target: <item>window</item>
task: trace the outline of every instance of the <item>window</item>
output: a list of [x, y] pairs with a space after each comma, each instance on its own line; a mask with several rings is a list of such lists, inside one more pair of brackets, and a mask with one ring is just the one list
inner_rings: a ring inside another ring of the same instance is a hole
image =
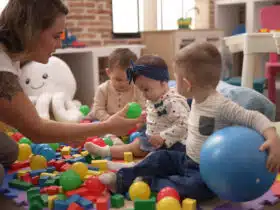
[[1, 13], [3, 9], [4, 9], [7, 4], [9, 0], [1, 0], [0, 3], [0, 13]]
[[192, 25], [194, 25], [195, 9], [194, 10], [195, 4], [195, 0], [157, 0], [157, 26], [158, 30], [173, 30], [178, 29], [177, 20], [180, 18], [192, 17]]
[[123, 38], [140, 37], [140, 28], [139, 13], [143, 14], [143, 7], [142, 0], [112, 0], [112, 10], [113, 16], [112, 14], [113, 22], [113, 36], [116, 38]]

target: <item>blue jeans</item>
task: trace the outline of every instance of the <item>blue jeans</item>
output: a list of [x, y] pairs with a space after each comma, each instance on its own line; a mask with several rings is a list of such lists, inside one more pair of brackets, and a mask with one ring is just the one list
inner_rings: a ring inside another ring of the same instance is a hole
[[172, 150], [186, 153], [186, 149], [185, 145], [180, 142], [175, 143], [174, 145], [169, 148], [168, 148], [165, 146], [163, 146], [157, 149], [155, 149], [155, 147], [149, 143], [148, 139], [149, 139], [147, 135], [146, 134], [146, 127], [144, 127], [139, 130], [140, 134], [139, 138], [140, 140], [140, 149], [143, 151], [148, 152], [152, 152], [158, 150]]
[[199, 164], [196, 163], [182, 152], [164, 150], [160, 150], [152, 153], [143, 160], [133, 167], [129, 168], [124, 168], [120, 169], [117, 173], [117, 193], [123, 194], [127, 192], [130, 186], [133, 182], [135, 178], [140, 177], [144, 177], [144, 180], [148, 182], [153, 192], [159, 192], [162, 188], [167, 187], [171, 187], [176, 189], [182, 199], [187, 197], [201, 201], [209, 199], [215, 197], [215, 195], [206, 185], [203, 181], [200, 175], [199, 168]]

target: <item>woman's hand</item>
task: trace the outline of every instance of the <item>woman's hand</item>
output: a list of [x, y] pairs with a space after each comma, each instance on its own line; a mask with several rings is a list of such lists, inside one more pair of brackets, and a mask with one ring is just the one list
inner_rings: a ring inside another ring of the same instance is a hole
[[146, 117], [144, 114], [142, 115], [138, 118], [134, 119], [130, 119], [126, 118], [126, 114], [128, 110], [129, 106], [127, 105], [120, 111], [110, 117], [105, 121], [104, 122], [108, 128], [108, 133], [111, 133], [116, 135], [119, 136], [127, 135], [128, 131], [136, 127], [139, 128], [145, 123]]

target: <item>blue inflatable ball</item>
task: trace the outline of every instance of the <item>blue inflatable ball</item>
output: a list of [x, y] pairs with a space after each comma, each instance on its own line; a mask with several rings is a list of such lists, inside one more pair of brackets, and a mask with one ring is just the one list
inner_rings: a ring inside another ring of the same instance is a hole
[[47, 147], [45, 146], [50, 146], [47, 144], [37, 144], [33, 147], [35, 148], [31, 151], [35, 154], [38, 155], [41, 149]]
[[243, 202], [255, 199], [267, 192], [274, 182], [277, 173], [270, 173], [266, 167], [267, 153], [258, 151], [260, 147], [264, 142], [264, 137], [257, 132], [249, 128], [237, 126], [233, 126], [222, 129], [216, 132], [209, 137], [202, 147], [200, 157], [200, 170], [202, 178], [210, 189], [222, 199], [238, 202]]
[[141, 133], [139, 132], [134, 132], [130, 135], [129, 139], [129, 143], [132, 143], [135, 139], [141, 135]]
[[44, 156], [45, 157], [47, 161], [49, 161], [56, 158], [56, 152], [50, 147], [45, 147], [40, 150], [38, 155]]

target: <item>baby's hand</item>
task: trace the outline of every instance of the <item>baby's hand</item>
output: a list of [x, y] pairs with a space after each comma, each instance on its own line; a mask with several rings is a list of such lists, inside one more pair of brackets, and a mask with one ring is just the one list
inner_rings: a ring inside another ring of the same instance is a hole
[[150, 143], [156, 148], [160, 148], [164, 143], [164, 139], [158, 135], [153, 135], [155, 136], [151, 136], [149, 139], [149, 143]]
[[260, 150], [263, 151], [268, 150], [267, 168], [270, 170], [268, 171], [274, 172], [278, 171], [280, 166], [280, 139], [276, 132], [275, 128], [269, 128], [264, 132], [264, 136], [265, 136], [267, 140], [261, 145]]

